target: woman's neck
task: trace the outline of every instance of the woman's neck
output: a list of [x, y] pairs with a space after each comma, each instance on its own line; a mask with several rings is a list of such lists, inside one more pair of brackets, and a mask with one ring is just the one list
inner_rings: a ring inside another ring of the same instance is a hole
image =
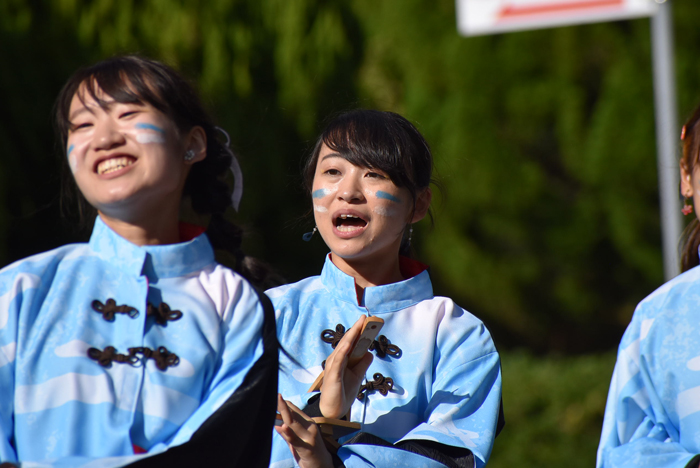
[[339, 256], [331, 254], [331, 260], [340, 270], [354, 278], [358, 295], [358, 299], [360, 299], [365, 288], [370, 287], [394, 283], [405, 279], [401, 273], [398, 254], [382, 261], [381, 259], [373, 258], [366, 260], [359, 260], [345, 259]]
[[132, 243], [139, 246], [148, 245], [159, 245], [172, 244], [180, 242], [179, 231], [179, 218], [176, 213], [174, 217], [172, 214], [162, 213], [158, 216], [126, 220], [110, 216], [100, 211], [99, 215], [103, 222], [115, 232], [122, 237]]

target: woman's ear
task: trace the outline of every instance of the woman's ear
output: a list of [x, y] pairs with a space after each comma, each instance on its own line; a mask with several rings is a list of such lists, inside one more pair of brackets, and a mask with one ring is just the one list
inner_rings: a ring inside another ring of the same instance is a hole
[[426, 215], [430, 206], [431, 201], [432, 197], [432, 192], [430, 187], [426, 187], [426, 188], [419, 192], [416, 198], [414, 210], [410, 223], [415, 223], [423, 219]]
[[681, 161], [680, 166], [681, 195], [687, 198], [693, 197], [692, 177], [690, 172], [683, 161]]
[[186, 151], [192, 151], [195, 153], [195, 157], [186, 160], [186, 164], [193, 164], [206, 158], [207, 144], [207, 138], [205, 130], [200, 126], [194, 126], [189, 132], [185, 141], [186, 145], [185, 147]]

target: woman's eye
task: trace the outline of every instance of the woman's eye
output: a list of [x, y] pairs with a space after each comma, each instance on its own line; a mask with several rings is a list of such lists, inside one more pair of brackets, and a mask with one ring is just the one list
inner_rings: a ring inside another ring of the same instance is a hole
[[92, 124], [88, 122], [84, 122], [82, 123], [71, 124], [70, 127], [70, 131], [75, 131], [86, 128], [87, 128], [93, 125]]
[[384, 179], [388, 178], [384, 175], [376, 172], [368, 172], [366, 175], [367, 177], [372, 178]]
[[126, 118], [137, 114], [139, 112], [134, 110], [132, 111], [123, 112], [120, 116], [120, 118]]
[[340, 174], [340, 171], [336, 169], [329, 169], [325, 171], [325, 175], [326, 174], [330, 175], [335, 176]]

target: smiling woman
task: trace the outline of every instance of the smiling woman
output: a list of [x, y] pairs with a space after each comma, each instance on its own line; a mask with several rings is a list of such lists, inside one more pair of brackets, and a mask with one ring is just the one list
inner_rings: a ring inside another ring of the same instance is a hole
[[[214, 127], [190, 85], [169, 67], [154, 61], [134, 56], [113, 58], [76, 72], [57, 99], [56, 118], [70, 184], [76, 184], [78, 198], [97, 212], [90, 243], [65, 246], [15, 263], [0, 271], [0, 462], [36, 462], [44, 466], [142, 466], [267, 466], [277, 378], [277, 356], [272, 311], [264, 295], [257, 293], [239, 274], [216, 263], [210, 238], [229, 241], [239, 261], [235, 268], [245, 273], [245, 259], [240, 250], [240, 230], [223, 222], [223, 210], [238, 202], [221, 178], [235, 160], [228, 146], [219, 141]], [[212, 216], [212, 226], [227, 228], [233, 237], [178, 221], [182, 196], [190, 196], [194, 211]]]
[[[140, 227], [142, 231], [127, 230], [122, 235], [137, 244], [170, 244], [180, 241], [177, 227], [182, 191], [191, 166], [206, 157], [206, 134], [201, 126], [194, 126], [182, 137], [173, 121], [148, 102], [119, 102], [96, 87], [91, 94], [83, 84], [73, 96], [69, 110], [70, 124], [67, 143], [71, 149], [70, 166], [77, 185], [89, 204], [97, 209], [102, 220], [118, 232], [121, 228], [119, 221], [127, 221]], [[183, 157], [189, 151], [196, 153], [194, 158]]]

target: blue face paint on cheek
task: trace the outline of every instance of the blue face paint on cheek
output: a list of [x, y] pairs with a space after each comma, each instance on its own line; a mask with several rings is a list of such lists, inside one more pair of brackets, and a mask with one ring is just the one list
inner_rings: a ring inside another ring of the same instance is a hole
[[137, 129], [152, 130], [161, 133], [165, 133], [165, 130], [155, 125], [147, 123], [136, 123], [134, 127]]
[[326, 189], [319, 189], [312, 192], [312, 198], [322, 198], [329, 194], [330, 192], [330, 190]]
[[382, 191], [377, 191], [375, 195], [379, 198], [388, 200], [397, 203], [401, 203], [401, 200], [393, 195], [389, 193]]
[[68, 148], [67, 153], [67, 157], [70, 169], [74, 173], [76, 172], [77, 164], [76, 158], [75, 157], [71, 157], [71, 154], [74, 149], [74, 145], [72, 143]]

